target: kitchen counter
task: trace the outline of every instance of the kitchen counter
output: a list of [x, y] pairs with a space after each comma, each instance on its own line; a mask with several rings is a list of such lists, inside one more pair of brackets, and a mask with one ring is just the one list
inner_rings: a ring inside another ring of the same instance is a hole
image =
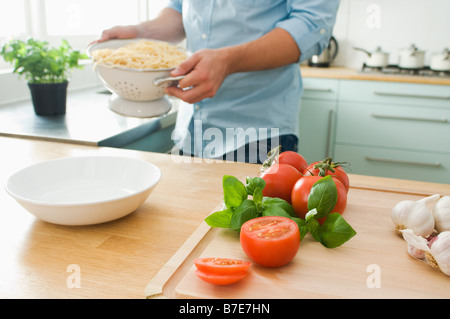
[[[255, 164], [212, 162], [198, 163], [188, 156], [183, 159], [166, 154], [66, 143], [7, 137], [0, 137], [0, 148], [4, 154], [0, 168], [0, 181], [4, 184], [9, 176], [18, 170], [37, 162], [70, 156], [97, 155], [118, 155], [142, 159], [156, 164], [162, 170], [162, 179], [145, 203], [135, 212], [119, 220], [97, 225], [72, 227], [55, 225], [37, 219], [23, 208], [2, 188], [0, 195], [1, 222], [0, 227], [0, 249], [2, 256], [0, 267], [0, 298], [145, 298], [146, 285], [154, 278], [203, 221], [205, 217], [215, 209], [222, 200], [222, 176], [229, 173], [244, 181], [246, 176], [257, 176], [260, 166]], [[349, 205], [362, 214], [367, 213], [358, 195], [358, 191], [374, 188], [396, 191], [403, 194], [433, 194], [450, 195], [450, 185], [446, 185], [355, 175], [350, 175]], [[71, 288], [67, 283], [70, 279], [73, 264], [80, 269], [80, 286]], [[389, 278], [387, 272], [383, 272], [383, 278]]]
[[150, 118], [136, 118], [126, 117], [115, 113], [109, 109], [108, 104], [110, 93], [101, 86], [88, 89], [68, 92], [66, 114], [55, 116], [39, 116], [34, 113], [33, 107], [30, 100], [0, 106], [0, 136], [19, 137], [75, 143], [80, 144], [102, 146], [121, 147], [155, 131], [174, 124], [176, 119], [176, 104], [168, 114], [160, 117]]
[[328, 68], [310, 67], [305, 65], [301, 65], [301, 73], [303, 77], [323, 78], [340, 79], [355, 80], [378, 81], [397, 82], [426, 84], [443, 85], [450, 85], [450, 78], [446, 77], [416, 76], [388, 74], [363, 72], [359, 70], [344, 67], [334, 66]]
[[[248, 175], [256, 175], [260, 167], [253, 164], [217, 163], [177, 163], [167, 154], [103, 147], [8, 137], [0, 137], [0, 150], [3, 155], [0, 170], [0, 181], [3, 186], [8, 177], [17, 171], [32, 164], [47, 160], [71, 156], [98, 155], [115, 155], [136, 158], [151, 162], [162, 170], [162, 179], [144, 204], [136, 211], [122, 219], [98, 225], [70, 227], [51, 224], [37, 219], [22, 207], [0, 187], [0, 209], [1, 213], [0, 232], [0, 250], [2, 254], [0, 266], [0, 298], [76, 298], [145, 298], [145, 285], [170, 258], [209, 213], [215, 208], [222, 198], [222, 176], [231, 173], [242, 180]], [[71, 265], [78, 265], [80, 269], [81, 288], [70, 288], [66, 283], [71, 273], [67, 268]]]

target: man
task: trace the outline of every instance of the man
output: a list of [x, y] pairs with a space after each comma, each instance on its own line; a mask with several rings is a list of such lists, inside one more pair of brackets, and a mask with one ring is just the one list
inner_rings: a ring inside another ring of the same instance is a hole
[[262, 162], [268, 151], [279, 144], [285, 150], [297, 150], [298, 136], [298, 121], [302, 87], [299, 62], [319, 53], [328, 46], [340, 0], [189, 0], [170, 0], [167, 7], [153, 20], [130, 26], [117, 26], [104, 31], [100, 41], [116, 38], [152, 38], [176, 43], [186, 38], [187, 49], [193, 53], [189, 59], [172, 71], [173, 76], [186, 75], [176, 86], [167, 88], [166, 93], [187, 102], [178, 109], [177, 125], [173, 136], [183, 153], [199, 157], [220, 158], [251, 162]]

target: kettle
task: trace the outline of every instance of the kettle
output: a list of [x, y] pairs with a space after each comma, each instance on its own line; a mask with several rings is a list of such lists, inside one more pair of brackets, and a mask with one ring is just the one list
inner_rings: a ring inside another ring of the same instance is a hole
[[320, 55], [313, 55], [309, 61], [308, 60], [308, 65], [314, 67], [329, 67], [331, 63], [335, 58], [337, 56], [338, 50], [338, 44], [336, 39], [332, 36], [330, 39], [328, 46], [323, 51]]

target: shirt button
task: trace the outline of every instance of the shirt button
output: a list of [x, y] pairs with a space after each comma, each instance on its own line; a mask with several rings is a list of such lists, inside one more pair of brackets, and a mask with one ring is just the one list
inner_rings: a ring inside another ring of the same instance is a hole
[[202, 34], [201, 37], [203, 40], [206, 40], [208, 36], [206, 35], [208, 34]]
[[197, 112], [200, 108], [200, 107], [197, 103], [194, 107]]
[[326, 32], [326, 30], [325, 29], [321, 29], [320, 32], [320, 34], [325, 34]]

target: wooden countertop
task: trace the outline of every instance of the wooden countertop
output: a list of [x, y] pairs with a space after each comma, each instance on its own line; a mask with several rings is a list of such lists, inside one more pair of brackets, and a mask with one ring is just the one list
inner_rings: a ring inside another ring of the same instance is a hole
[[[0, 148], [3, 154], [0, 169], [0, 181], [4, 184], [9, 176], [22, 168], [41, 161], [70, 156], [95, 155], [120, 155], [143, 159], [157, 165], [162, 170], [162, 179], [145, 203], [135, 212], [119, 220], [98, 225], [75, 227], [54, 225], [37, 219], [18, 204], [3, 188], [0, 192], [0, 249], [2, 256], [0, 267], [0, 298], [132, 298], [144, 299], [146, 286], [196, 230], [206, 216], [216, 208], [222, 199], [222, 176], [229, 173], [244, 181], [246, 176], [256, 176], [260, 166], [243, 163], [176, 163], [170, 155], [100, 147], [4, 137], [0, 137]], [[355, 175], [349, 175], [352, 188], [359, 189], [371, 188], [392, 189], [401, 192], [416, 194], [438, 193], [450, 195], [450, 185], [415, 182]], [[80, 286], [72, 288], [67, 284], [71, 278], [73, 265], [79, 266]]]
[[440, 85], [450, 85], [450, 78], [446, 78], [426, 76], [415, 76], [403, 75], [367, 73], [363, 73], [358, 70], [344, 67], [334, 66], [327, 68], [312, 67], [301, 65], [301, 73], [303, 77], [323, 78], [336, 79], [359, 80], [378, 81], [397, 82]]
[[[144, 287], [222, 199], [222, 176], [230, 173], [241, 179], [258, 173], [259, 166], [245, 163], [175, 163], [168, 154], [163, 154], [45, 141], [0, 137], [0, 146], [2, 157], [0, 168], [0, 180], [3, 186], [9, 176], [21, 169], [35, 163], [51, 159], [73, 156], [110, 154], [128, 156], [152, 162], [162, 170], [162, 179], [148, 199], [138, 210], [122, 219], [99, 225], [72, 227], [51, 224], [37, 219], [22, 207], [1, 186], [0, 195], [0, 249], [2, 256], [0, 267], [0, 298], [101, 298], [145, 298]], [[69, 288], [66, 283], [71, 273], [66, 270], [71, 265], [78, 265], [80, 269], [81, 288]]]

